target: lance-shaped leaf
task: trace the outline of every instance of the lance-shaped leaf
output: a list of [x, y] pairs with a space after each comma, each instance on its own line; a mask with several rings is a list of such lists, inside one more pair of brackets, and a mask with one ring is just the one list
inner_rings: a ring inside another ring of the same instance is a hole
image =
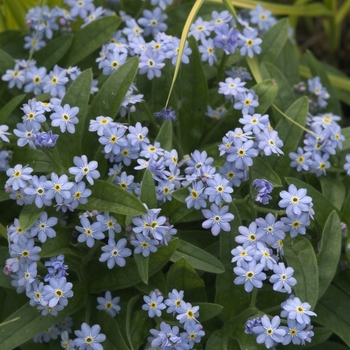
[[297, 281], [297, 284], [293, 287], [296, 293], [296, 296], [303, 302], [307, 302], [311, 305], [312, 309], [315, 307], [317, 300], [319, 284], [318, 279], [318, 270], [316, 258], [312, 245], [306, 238], [299, 236], [293, 239], [287, 237], [284, 242], [285, 257], [288, 265], [294, 269], [294, 277]]
[[115, 213], [133, 216], [134, 215], [140, 215], [148, 213], [145, 208], [141, 202], [134, 196], [116, 185], [99, 180], [95, 180], [92, 189], [92, 195], [88, 198], [88, 202], [85, 204], [80, 206], [81, 209], [86, 210], [92, 210], [107, 211]]
[[338, 209], [341, 210], [345, 198], [346, 192], [345, 187], [343, 183], [334, 179], [326, 177], [321, 177], [320, 180], [322, 188], [322, 192], [325, 197]]
[[15, 147], [13, 154], [13, 160], [14, 164], [27, 164], [34, 169], [35, 173], [51, 173], [54, 167], [47, 155], [43, 151], [39, 150], [32, 149], [24, 147]]
[[73, 42], [63, 60], [60, 65], [68, 67], [69, 66], [74, 66], [84, 58], [94, 51], [102, 46], [110, 37], [114, 33], [121, 22], [120, 18], [116, 16], [108, 16], [96, 20], [92, 22], [77, 32], [74, 37]]
[[73, 35], [66, 35], [64, 36], [60, 36], [48, 42], [48, 44], [41, 49], [37, 51], [33, 54], [33, 59], [35, 59], [38, 67], [45, 67], [50, 70], [62, 57], [64, 57], [71, 45], [73, 40]]
[[106, 334], [106, 340], [100, 344], [106, 349], [117, 350], [129, 350], [123, 335], [118, 324], [114, 318], [105, 312], [98, 312], [94, 318], [95, 322], [101, 327], [101, 333]]
[[8, 53], [1, 49], [0, 50], [0, 73], [5, 74], [7, 69], [14, 69], [15, 65], [15, 61], [14, 60]]
[[10, 114], [19, 104], [24, 98], [27, 95], [23, 94], [22, 94], [15, 97], [6, 104], [0, 111], [0, 124], [5, 123], [6, 120]]
[[71, 229], [67, 228], [58, 231], [55, 238], [51, 239], [47, 239], [42, 245], [42, 249], [40, 253], [40, 257], [49, 257], [56, 256], [60, 254], [78, 255], [78, 251], [71, 246], [71, 242], [69, 236], [71, 233]]
[[148, 269], [149, 257], [145, 257], [141, 254], [134, 254], [134, 260], [136, 264], [139, 275], [141, 278], [143, 283], [148, 284]]
[[278, 56], [286, 42], [288, 38], [288, 34], [289, 24], [287, 18], [283, 18], [276, 23], [264, 34], [262, 38], [263, 40], [261, 46], [262, 51], [259, 57], [261, 61], [273, 62]]
[[327, 291], [319, 301], [315, 310], [317, 317], [317, 323], [332, 330], [336, 334], [343, 340], [348, 347], [350, 347], [350, 323], [349, 314], [350, 310], [349, 295], [344, 292], [331, 284]]
[[173, 126], [172, 121], [168, 120], [166, 120], [162, 125], [157, 136], [155, 141], [160, 142], [161, 147], [169, 152], [172, 148], [173, 132]]
[[272, 169], [266, 160], [260, 157], [256, 157], [254, 160], [252, 171], [253, 171], [253, 178], [256, 179], [256, 178], [268, 180], [274, 187], [281, 187], [282, 183], [280, 178], [276, 172]]
[[140, 200], [147, 205], [149, 209], [158, 207], [157, 206], [157, 202], [156, 191], [154, 180], [151, 172], [147, 169], [146, 169], [144, 173], [144, 175], [142, 179], [141, 194]]
[[23, 208], [19, 217], [19, 221], [20, 227], [24, 230], [26, 230], [31, 227], [38, 218], [42, 212], [43, 210], [38, 208], [33, 204], [31, 205], [27, 205]]
[[259, 99], [259, 106], [255, 109], [255, 113], [257, 113], [264, 114], [269, 107], [271, 106], [277, 95], [278, 91], [278, 86], [275, 81], [271, 79], [267, 79], [252, 87], [252, 90], [258, 95]]
[[171, 259], [171, 261], [175, 262], [181, 260], [179, 259], [185, 258], [188, 263], [194, 268], [200, 270], [213, 273], [224, 273], [225, 269], [221, 262], [212, 255], [208, 253], [202, 249], [183, 240], [179, 240], [179, 243], [175, 252]]
[[317, 260], [319, 275], [319, 284], [318, 299], [324, 294], [332, 281], [337, 269], [341, 253], [342, 243], [341, 245], [342, 238], [342, 234], [340, 226], [340, 220], [336, 212], [334, 210], [328, 217], [322, 233], [322, 238], [321, 242], [320, 251], [317, 256]]
[[68, 305], [63, 310], [59, 312], [57, 316], [53, 316], [49, 315], [43, 316], [41, 314], [36, 308], [26, 304], [5, 320], [0, 327], [0, 342], [2, 350], [10, 350], [19, 346], [39, 333], [44, 331], [78, 310], [85, 305], [87, 294], [85, 286], [84, 286], [75, 281], [73, 288], [74, 296], [68, 299]]

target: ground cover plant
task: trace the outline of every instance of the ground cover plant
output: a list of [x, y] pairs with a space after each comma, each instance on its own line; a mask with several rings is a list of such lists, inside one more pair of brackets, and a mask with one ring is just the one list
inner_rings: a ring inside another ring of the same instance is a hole
[[350, 81], [342, 73], [316, 59], [310, 51], [300, 56], [293, 33], [296, 16], [324, 16], [328, 33], [339, 41], [339, 23], [345, 15], [349, 1], [338, 9], [328, 3], [297, 2], [293, 5], [247, 1], [179, 1], [165, 0], [95, 1], [91, 0], [3, 2], [0, 41], [0, 250], [3, 272], [0, 276], [0, 349], [202, 349], [329, 348], [342, 350], [350, 345], [349, 289], [350, 161], [350, 128], [345, 126], [340, 102], [349, 103]]

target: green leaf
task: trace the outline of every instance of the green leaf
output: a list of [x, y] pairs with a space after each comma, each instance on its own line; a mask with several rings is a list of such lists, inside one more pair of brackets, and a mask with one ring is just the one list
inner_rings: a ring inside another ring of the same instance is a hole
[[250, 298], [249, 294], [245, 292], [243, 288], [240, 288], [233, 283], [234, 277], [232, 269], [234, 265], [231, 263], [232, 257], [231, 250], [237, 245], [235, 242], [235, 237], [238, 233], [238, 227], [242, 224], [239, 213], [235, 205], [232, 202], [229, 206], [229, 212], [234, 215], [234, 219], [230, 224], [232, 229], [228, 232], [224, 232], [220, 233], [220, 260], [225, 267], [225, 271], [223, 274], [219, 274], [216, 278], [216, 288], [215, 303], [219, 304], [223, 306], [223, 310], [219, 317], [223, 322], [227, 322], [231, 320], [247, 308]]
[[177, 82], [177, 90], [180, 94], [179, 98], [181, 103], [181, 107], [179, 111], [178, 121], [179, 127], [176, 131], [177, 136], [185, 154], [188, 154], [196, 149], [202, 137], [203, 125], [203, 121], [205, 117], [205, 112], [207, 108], [207, 82], [203, 71], [203, 67], [197, 45], [196, 40], [192, 37], [188, 37], [189, 46], [192, 50], [190, 63], [181, 65], [180, 76]]
[[221, 305], [213, 303], [199, 302], [198, 302], [194, 305], [199, 306], [199, 311], [200, 315], [198, 319], [199, 319], [200, 322], [204, 322], [210, 319], [215, 317], [221, 313], [223, 309]]
[[66, 254], [77, 255], [77, 252], [71, 245], [70, 237], [71, 233], [71, 229], [67, 228], [66, 229], [62, 229], [58, 231], [55, 238], [51, 239], [47, 239], [42, 245], [42, 249], [40, 253], [40, 257], [49, 257], [56, 256], [60, 254]]
[[255, 113], [264, 114], [267, 110], [272, 104], [276, 97], [278, 92], [278, 86], [274, 80], [270, 79], [266, 79], [258, 84], [252, 87], [252, 88], [258, 96], [259, 98], [259, 106], [255, 109]]
[[315, 307], [317, 300], [319, 284], [318, 279], [318, 270], [316, 258], [313, 248], [309, 240], [301, 236], [299, 236], [293, 239], [289, 238], [285, 238], [284, 245], [285, 256], [288, 266], [293, 267], [294, 271], [293, 277], [297, 279], [297, 284], [293, 287], [296, 293], [296, 296], [303, 302], [307, 302], [311, 305], [312, 309]]
[[304, 187], [307, 191], [307, 195], [312, 198], [313, 208], [315, 212], [315, 220], [319, 223], [321, 227], [324, 227], [327, 219], [331, 212], [335, 210], [341, 218], [341, 214], [339, 210], [323, 195], [312, 186], [302, 181], [295, 178], [289, 178], [284, 178], [288, 184], [293, 184], [299, 189]]
[[332, 330], [336, 334], [345, 342], [348, 347], [350, 347], [350, 320], [349, 316], [350, 312], [350, 299], [348, 295], [336, 287], [331, 284], [327, 291], [319, 301], [315, 310], [317, 317], [317, 323]]
[[[114, 119], [123, 100], [128, 90], [136, 75], [138, 68], [138, 57], [133, 57], [127, 61], [122, 65], [112, 74], [108, 78], [98, 91], [92, 102], [88, 112], [87, 120], [95, 119], [98, 116], [109, 116]], [[99, 155], [101, 150], [97, 135], [88, 131], [88, 126], [86, 126], [82, 149], [87, 150], [87, 155], [91, 157], [97, 158], [97, 152]]]
[[342, 243], [342, 234], [340, 226], [340, 220], [336, 212], [334, 210], [328, 217], [322, 233], [322, 237], [320, 251], [317, 257], [318, 268], [319, 274], [319, 283], [318, 300], [325, 293], [331, 282], [337, 270], [340, 257], [341, 253]]
[[278, 93], [274, 101], [274, 104], [279, 107], [283, 111], [287, 109], [295, 99], [294, 94], [292, 88], [289, 83], [285, 76], [276, 66], [269, 62], [263, 62], [261, 65], [261, 71], [263, 79], [273, 79], [277, 85], [278, 89]]
[[185, 203], [185, 199], [189, 196], [190, 192], [188, 188], [189, 187], [184, 187], [177, 190], [176, 190], [172, 193], [172, 197], [179, 201], [183, 203]]
[[[105, 263], [101, 263], [93, 260], [89, 266], [90, 280], [91, 278], [90, 285], [92, 293], [98, 293], [107, 290], [113, 291], [114, 290], [124, 289], [135, 285], [141, 282], [141, 278], [137, 272], [137, 267], [134, 259], [127, 259], [126, 266], [122, 267], [116, 266], [111, 270], [107, 268]], [[169, 261], [175, 250], [178, 242], [178, 239], [173, 239], [168, 245], [160, 247], [156, 253], [152, 254], [149, 258], [149, 277], [158, 271]]]
[[156, 190], [154, 180], [152, 174], [150, 170], [146, 169], [143, 176], [142, 180], [141, 191], [141, 195], [140, 199], [142, 203], [145, 203], [148, 207], [149, 209], [158, 207], [157, 206]]
[[94, 318], [97, 324], [101, 325], [101, 333], [106, 334], [106, 340], [102, 344], [105, 349], [118, 350], [129, 350], [129, 347], [127, 345], [116, 320], [106, 312], [98, 312]]
[[74, 136], [66, 131], [65, 133], [60, 133], [56, 146], [53, 151], [54, 156], [59, 157], [64, 168], [67, 169], [71, 166], [73, 166], [73, 160], [74, 156], [80, 156], [84, 154], [83, 152], [82, 143], [85, 135], [88, 131], [88, 126], [87, 111], [92, 81], [92, 71], [89, 69], [81, 73], [72, 83], [68, 89], [61, 103], [62, 106], [69, 104], [71, 108], [74, 107], [79, 107], [79, 112], [77, 116], [79, 120], [78, 124], [75, 125], [75, 131]]
[[276, 172], [272, 169], [266, 160], [260, 157], [255, 157], [252, 170], [253, 174], [253, 179], [257, 179], [256, 178], [268, 180], [274, 187], [281, 187], [282, 183], [280, 178]]
[[195, 269], [187, 262], [185, 258], [181, 258], [171, 266], [167, 274], [167, 285], [169, 290], [175, 289], [180, 290], [184, 290], [186, 295], [186, 300], [193, 301], [201, 300], [206, 301], [207, 299], [204, 282], [198, 275]]
[[213, 273], [224, 273], [225, 269], [221, 262], [213, 256], [200, 248], [196, 246], [182, 240], [179, 240], [178, 246], [171, 259], [171, 261], [175, 262], [181, 260], [179, 259], [185, 258], [188, 263], [194, 268], [200, 270]]
[[[282, 151], [284, 152], [284, 156], [276, 157], [272, 160], [273, 168], [276, 172], [281, 178], [288, 175], [290, 168], [290, 163], [289, 152], [296, 152], [298, 146], [304, 132], [299, 126], [294, 124], [284, 117], [283, 116], [275, 128], [278, 133], [279, 138], [283, 141], [284, 145], [283, 144]], [[307, 97], [302, 97], [294, 102], [287, 110], [285, 114], [293, 120], [302, 126], [305, 126], [308, 110], [308, 101]]]
[[109, 39], [116, 30], [121, 22], [120, 18], [116, 16], [108, 16], [106, 17], [100, 18], [92, 22], [85, 27], [81, 29], [76, 33], [74, 37], [73, 42], [60, 65], [67, 67], [76, 65], [79, 62], [97, 49], [98, 49]]
[[320, 180], [322, 188], [322, 192], [325, 197], [338, 209], [341, 210], [345, 197], [346, 192], [345, 187], [343, 183], [334, 179], [326, 177], [321, 177]]
[[[131, 347], [131, 349], [135, 349], [133, 347], [134, 334], [132, 333], [132, 329], [134, 322], [131, 322], [131, 318], [132, 312], [133, 307], [137, 301], [140, 297], [140, 295], [135, 295], [135, 296], [131, 298], [128, 302], [127, 306], [126, 321], [126, 333], [128, 341]], [[143, 315], [145, 315], [144, 312]], [[145, 317], [148, 318], [148, 316]]]
[[283, 18], [276, 23], [263, 35], [261, 47], [262, 51], [260, 57], [259, 55], [259, 60], [263, 61], [272, 62], [277, 58], [286, 42], [288, 38], [288, 31], [289, 27], [288, 18]]
[[92, 210], [107, 211], [115, 213], [133, 216], [138, 215], [146, 214], [147, 212], [145, 208], [141, 202], [134, 196], [126, 191], [122, 189], [118, 186], [106, 182], [101, 180], [95, 180], [92, 189], [92, 194], [89, 198], [87, 204], [82, 205], [79, 207], [83, 210]]
[[61, 58], [65, 56], [73, 41], [73, 35], [66, 35], [64, 36], [60, 36], [54, 39], [49, 41], [48, 44], [41, 49], [37, 51], [33, 54], [33, 59], [35, 59], [38, 67], [45, 67], [50, 70]]
[[31, 227], [33, 224], [38, 218], [43, 211], [43, 210], [38, 208], [33, 204], [29, 205], [24, 206], [19, 217], [19, 222], [20, 226], [24, 231]]
[[27, 164], [34, 169], [34, 173], [51, 173], [53, 165], [50, 160], [44, 152], [40, 150], [31, 149], [26, 147], [15, 147], [13, 154], [13, 164]]
[[162, 125], [157, 136], [155, 141], [159, 142], [162, 148], [168, 151], [171, 151], [173, 147], [172, 148], [173, 132], [173, 126], [172, 121], [168, 120], [166, 120]]
[[148, 269], [149, 257], [145, 257], [141, 254], [134, 254], [134, 259], [140, 276], [143, 282], [143, 283], [148, 284]]
[[274, 62], [274, 64], [284, 75], [290, 86], [293, 86], [301, 81], [298, 64], [299, 62], [299, 58], [297, 54], [297, 49], [295, 45], [289, 40], [287, 40], [282, 50], [277, 58]]
[[350, 149], [350, 127], [345, 127], [347, 128], [342, 128], [341, 134], [345, 137], [345, 141], [343, 143], [342, 152], [346, 151]]
[[0, 122], [1, 124], [6, 122], [6, 120], [14, 109], [19, 105], [26, 95], [24, 94], [22, 94], [15, 97], [6, 104], [0, 111]]
[[8, 53], [1, 49], [0, 50], [0, 73], [5, 74], [7, 69], [14, 69], [15, 65], [15, 61], [14, 60]]
[[[72, 314], [81, 308], [85, 305], [87, 295], [86, 292], [86, 287], [75, 281], [73, 288], [74, 296], [68, 300], [68, 305], [55, 316], [48, 315], [44, 316], [34, 307], [30, 306], [28, 302], [4, 321], [10, 323], [0, 326], [0, 342], [2, 350], [10, 350], [19, 346], [39, 333], [44, 331]], [[13, 320], [13, 322], [8, 322]]]

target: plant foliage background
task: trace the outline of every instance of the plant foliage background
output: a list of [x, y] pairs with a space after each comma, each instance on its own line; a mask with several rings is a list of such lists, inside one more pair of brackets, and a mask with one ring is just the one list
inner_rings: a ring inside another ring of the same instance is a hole
[[[350, 3], [299, 1], [289, 5], [276, 2], [234, 1], [87, 1], [80, 6], [77, 1], [0, 1], [0, 6], [0, 182], [0, 254], [4, 273], [0, 275], [0, 349], [123, 349], [227, 349], [294, 348], [302, 344], [313, 349], [344, 349], [350, 346], [349, 241], [347, 227], [350, 223], [350, 128], [345, 126], [341, 103], [349, 104], [350, 81], [344, 74], [316, 59], [311, 52], [301, 55], [291, 33], [299, 17], [321, 17], [333, 51], [339, 47], [342, 23]], [[44, 84], [34, 83], [38, 75]], [[249, 240], [252, 232], [258, 243]]]

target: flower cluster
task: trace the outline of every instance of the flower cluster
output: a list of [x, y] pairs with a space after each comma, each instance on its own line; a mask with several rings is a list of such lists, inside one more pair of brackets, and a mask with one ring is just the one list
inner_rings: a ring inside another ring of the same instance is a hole
[[159, 291], [154, 291], [148, 296], [143, 297], [145, 304], [143, 304], [142, 309], [148, 312], [148, 317], [153, 318], [154, 316], [161, 317], [162, 310], [166, 309], [167, 313], [172, 313], [180, 323], [184, 329], [182, 333], [177, 325], [172, 327], [163, 320], [160, 324], [159, 330], [155, 329], [151, 329], [150, 332], [153, 336], [148, 338], [148, 341], [153, 348], [158, 349], [172, 348], [180, 350], [192, 349], [195, 344], [200, 342], [205, 333], [202, 329], [202, 326], [197, 319], [199, 315], [199, 306], [193, 306], [189, 303], [183, 300], [184, 292], [174, 289], [168, 293], [168, 299], [164, 300], [164, 298]]

